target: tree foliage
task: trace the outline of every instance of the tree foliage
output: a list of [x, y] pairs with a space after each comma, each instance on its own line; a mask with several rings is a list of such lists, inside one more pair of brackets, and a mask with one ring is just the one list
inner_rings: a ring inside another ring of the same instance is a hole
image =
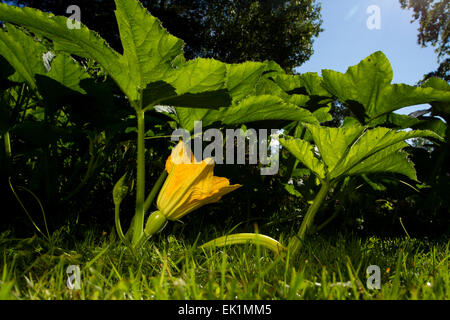
[[450, 80], [450, 60], [448, 56], [450, 52], [449, 40], [450, 26], [450, 2], [447, 0], [399, 0], [403, 9], [412, 9], [414, 12], [413, 17], [413, 21], [419, 21], [420, 25], [418, 31], [418, 43], [423, 46], [431, 45], [435, 47], [438, 55], [438, 61], [443, 60], [437, 70], [426, 75], [424, 80], [433, 77], [439, 77], [448, 81]]

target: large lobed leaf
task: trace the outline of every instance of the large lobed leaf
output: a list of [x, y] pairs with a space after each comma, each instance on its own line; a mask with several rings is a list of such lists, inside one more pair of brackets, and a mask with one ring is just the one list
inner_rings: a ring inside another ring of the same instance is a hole
[[[338, 164], [330, 172], [329, 177], [332, 179], [343, 175], [379, 172], [396, 172], [404, 174], [413, 179], [416, 177], [410, 174], [411, 170], [407, 171], [391, 171], [393, 167], [391, 161], [390, 157], [395, 155], [399, 150], [407, 146], [406, 140], [419, 137], [432, 137], [438, 139], [442, 139], [433, 132], [424, 130], [404, 131], [398, 131], [381, 127], [365, 130], [355, 143], [349, 148], [344, 157], [340, 159]], [[383, 161], [387, 161], [386, 162], [386, 170], [379, 170], [383, 168]], [[407, 168], [403, 165], [398, 168]], [[371, 168], [370, 164], [375, 164]], [[390, 166], [387, 165], [390, 162]]]
[[306, 141], [299, 139], [288, 139], [280, 138], [279, 140], [282, 146], [284, 147], [294, 156], [300, 161], [309, 169], [316, 174], [319, 178], [324, 179], [326, 174], [324, 164], [315, 156], [314, 152], [314, 148], [311, 144]]
[[3, 56], [14, 69], [17, 72], [11, 76], [10, 79], [16, 82], [20, 82], [24, 81], [34, 90], [37, 88], [35, 76], [37, 74], [44, 74], [46, 72], [43, 61], [43, 54], [47, 51], [44, 45], [36, 41], [30, 36], [12, 25], [7, 24], [4, 29], [0, 29], [0, 55]]
[[357, 175], [384, 172], [391, 172], [405, 175], [412, 179], [417, 180], [413, 164], [408, 160], [407, 154], [401, 150], [408, 145], [405, 141], [412, 138], [421, 137], [433, 138], [442, 140], [442, 138], [433, 132], [425, 130], [399, 131], [381, 127], [369, 129], [363, 126], [355, 125], [336, 128], [324, 127], [312, 124], [304, 124], [310, 133], [319, 152], [317, 158], [313, 151], [312, 147], [308, 142], [298, 139], [281, 139], [281, 144], [287, 148], [295, 157], [322, 179], [324, 177], [330, 181], [351, 175]]
[[349, 106], [360, 121], [364, 124], [382, 115], [407, 106], [433, 102], [438, 101], [450, 103], [450, 93], [431, 88], [425, 88], [415, 87], [403, 84], [398, 84], [390, 85], [393, 78], [393, 72], [389, 61], [385, 55], [379, 51], [362, 60], [358, 65], [350, 67], [345, 74], [331, 70], [322, 70], [323, 82], [323, 87], [335, 96], [341, 101]]
[[82, 24], [80, 29], [68, 29], [67, 24], [68, 18], [55, 15], [31, 8], [25, 7], [22, 8], [2, 3], [0, 3], [0, 20], [21, 25], [36, 33], [44, 36], [54, 41], [55, 49], [63, 51], [83, 57], [89, 57], [95, 59], [108, 73], [117, 83], [124, 93], [135, 98], [137, 95], [136, 89], [133, 85], [127, 66], [122, 57], [107, 44], [102, 38]]
[[248, 96], [256, 93], [256, 83], [260, 80], [263, 73], [271, 68], [268, 63], [250, 62], [251, 61], [238, 64], [227, 64], [227, 73], [226, 86], [234, 102], [239, 101]]
[[[432, 103], [431, 102], [432, 107], [432, 111], [434, 115], [441, 116], [445, 118], [447, 122], [450, 118], [450, 101], [437, 101]], [[431, 88], [445, 92], [450, 94], [450, 86], [447, 81], [436, 77], [432, 77], [425, 82], [421, 87], [427, 88]]]
[[129, 74], [135, 87], [139, 89], [144, 89], [148, 83], [164, 79], [172, 69], [172, 61], [179, 55], [183, 54], [182, 50], [184, 42], [168, 33], [162, 26], [160, 21], [156, 18], [149, 14], [139, 1], [133, 1], [115, 0], [117, 10], [115, 12], [123, 48], [123, 56], [127, 66]]
[[86, 70], [69, 56], [60, 52], [55, 56], [42, 44], [40, 40], [29, 35], [24, 31], [7, 23], [4, 30], [0, 30], [0, 53], [16, 71], [10, 78], [17, 82], [25, 81], [38, 95], [44, 101], [46, 106], [51, 107], [55, 107], [58, 102], [66, 96], [75, 93], [85, 93], [79, 82], [90, 77]]
[[[60, 16], [56, 16], [29, 8], [22, 8], [0, 3], [0, 20], [10, 22], [21, 25], [36, 33], [49, 38], [54, 42], [55, 49], [83, 57], [92, 58], [98, 62], [118, 85], [134, 105], [139, 108], [151, 107], [165, 98], [170, 99], [188, 93], [189, 103], [180, 103], [183, 98], [177, 100], [178, 105], [193, 106], [197, 98], [202, 101], [206, 98], [201, 95], [191, 95], [203, 92], [217, 91], [219, 89], [226, 89], [226, 75], [227, 69], [225, 64], [211, 59], [198, 59], [186, 63], [182, 53], [183, 42], [170, 34], [162, 27], [160, 21], [148, 13], [137, 0], [121, 0], [116, 2], [117, 9], [116, 13], [124, 51], [122, 55], [113, 50], [102, 38], [82, 24], [80, 29], [69, 29], [67, 26], [68, 18]], [[170, 90], [148, 93], [154, 88], [154, 84], [162, 81], [171, 86]], [[223, 98], [223, 92], [221, 100], [223, 106], [231, 100]], [[243, 82], [235, 78], [234, 83]], [[149, 99], [156, 97], [156, 101]]]
[[206, 126], [218, 121], [226, 125], [232, 125], [267, 120], [288, 120], [319, 124], [316, 118], [312, 113], [307, 110], [285, 102], [279, 97], [268, 95], [261, 95], [257, 96], [251, 96], [244, 99], [237, 104], [235, 104], [230, 107], [217, 110], [203, 110], [199, 109], [195, 110], [184, 108], [177, 108], [177, 116], [182, 127], [189, 131], [194, 128], [194, 121], [202, 120], [202, 125]]
[[333, 171], [336, 166], [346, 155], [350, 147], [362, 133], [365, 127], [360, 126], [353, 126], [338, 128], [331, 128], [314, 125], [309, 125], [305, 124], [306, 127], [311, 134], [314, 141], [320, 153], [321, 157], [327, 168], [328, 173], [329, 172]]

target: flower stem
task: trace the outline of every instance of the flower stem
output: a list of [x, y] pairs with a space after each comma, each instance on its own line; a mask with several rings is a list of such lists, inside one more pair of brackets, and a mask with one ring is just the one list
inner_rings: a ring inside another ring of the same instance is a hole
[[289, 245], [289, 249], [294, 255], [301, 247], [307, 233], [311, 229], [315, 216], [322, 204], [329, 191], [330, 185], [328, 181], [324, 180], [318, 193], [313, 201], [312, 205], [309, 208], [300, 227], [299, 231], [296, 236], [291, 239]]
[[165, 180], [168, 174], [166, 170], [164, 170], [161, 174], [158, 179], [155, 183], [150, 193], [147, 197], [144, 204], [144, 212], [147, 212], [151, 205], [156, 195], [161, 188], [161, 187]]
[[144, 110], [136, 110], [137, 116], [137, 127], [138, 131], [137, 146], [137, 168], [136, 191], [136, 208], [134, 220], [133, 232], [132, 241], [133, 245], [136, 245], [141, 237], [144, 231], [144, 213], [145, 191], [145, 129]]

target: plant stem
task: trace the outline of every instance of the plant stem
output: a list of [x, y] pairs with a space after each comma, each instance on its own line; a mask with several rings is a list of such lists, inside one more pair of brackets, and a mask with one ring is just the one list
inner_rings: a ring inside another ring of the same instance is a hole
[[137, 146], [137, 168], [136, 191], [136, 208], [134, 220], [132, 243], [134, 245], [138, 243], [144, 231], [144, 213], [145, 191], [145, 128], [144, 111], [136, 109], [137, 117], [137, 127], [138, 131]]
[[324, 228], [332, 221], [337, 217], [340, 211], [339, 209], [335, 209], [335, 210], [331, 217], [330, 217], [324, 222], [316, 228], [315, 228], [314, 232], [318, 232]]
[[5, 151], [7, 159], [10, 159], [12, 155], [12, 152], [10, 138], [9, 132], [7, 131], [3, 136], [4, 141]]
[[300, 249], [304, 239], [307, 233], [312, 226], [314, 218], [319, 209], [328, 193], [330, 187], [330, 183], [323, 179], [321, 187], [312, 204], [309, 208], [300, 227], [299, 231], [296, 236], [292, 238], [289, 244], [289, 250], [294, 254]]
[[155, 183], [150, 193], [147, 197], [144, 204], [144, 212], [147, 212], [151, 205], [156, 195], [161, 188], [161, 187], [165, 180], [168, 174], [166, 170], [163, 170], [163, 171], [156, 182]]

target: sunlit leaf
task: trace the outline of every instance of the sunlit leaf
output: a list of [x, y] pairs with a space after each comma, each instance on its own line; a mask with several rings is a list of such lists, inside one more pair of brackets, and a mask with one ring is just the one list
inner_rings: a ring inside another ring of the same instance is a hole
[[115, 12], [119, 29], [123, 50], [123, 55], [131, 80], [137, 88], [145, 88], [148, 83], [164, 79], [172, 69], [172, 61], [179, 55], [183, 54], [182, 49], [184, 42], [168, 33], [162, 26], [160, 21], [149, 13], [142, 5], [139, 1], [134, 1], [115, 0], [117, 8]]
[[5, 29], [0, 29], [0, 55], [3, 56], [14, 69], [17, 72], [11, 76], [10, 79], [17, 82], [25, 81], [32, 89], [36, 89], [36, 85], [35, 74], [43, 74], [46, 72], [43, 60], [43, 54], [47, 51], [45, 47], [23, 31], [12, 25], [7, 24]]
[[299, 139], [288, 139], [280, 138], [280, 144], [284, 147], [306, 166], [309, 169], [322, 179], [326, 178], [325, 177], [325, 168], [323, 163], [315, 156], [314, 151], [314, 146], [307, 142], [303, 140]]
[[358, 120], [364, 124], [382, 115], [399, 109], [404, 107], [437, 101], [450, 102], [450, 94], [442, 91], [431, 88], [423, 88], [411, 86], [403, 84], [391, 84], [393, 77], [393, 72], [389, 61], [382, 52], [376, 52], [359, 63], [358, 65], [350, 67], [345, 74], [331, 70], [322, 70], [323, 80], [323, 87], [352, 109]]

